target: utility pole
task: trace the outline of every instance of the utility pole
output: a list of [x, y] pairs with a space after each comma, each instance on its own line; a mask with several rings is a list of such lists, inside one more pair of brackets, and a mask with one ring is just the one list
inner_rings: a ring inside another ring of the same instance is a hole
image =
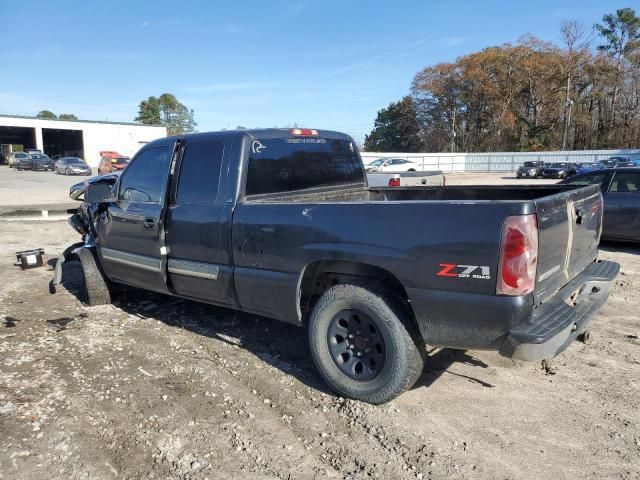
[[566, 98], [565, 101], [565, 122], [563, 135], [562, 146], [563, 151], [567, 149], [568, 133], [570, 126], [571, 113], [573, 102], [570, 98], [571, 71], [567, 76]]
[[453, 108], [452, 125], [451, 146], [451, 153], [455, 153], [455, 145], [456, 133], [455, 129], [456, 111], [455, 107]]

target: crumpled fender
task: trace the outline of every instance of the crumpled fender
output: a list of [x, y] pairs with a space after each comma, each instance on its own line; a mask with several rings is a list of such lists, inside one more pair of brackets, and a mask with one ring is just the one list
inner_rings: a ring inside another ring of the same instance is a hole
[[78, 242], [66, 248], [58, 258], [54, 270], [54, 275], [49, 285], [50, 293], [55, 294], [56, 292], [56, 286], [60, 284], [62, 279], [62, 269], [63, 265], [68, 258], [76, 253], [79, 249], [84, 248], [94, 248], [95, 246], [88, 245], [84, 242]]

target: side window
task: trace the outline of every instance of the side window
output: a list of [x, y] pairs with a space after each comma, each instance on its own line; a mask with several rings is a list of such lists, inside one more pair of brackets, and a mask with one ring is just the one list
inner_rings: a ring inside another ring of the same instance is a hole
[[632, 172], [617, 172], [615, 174], [609, 191], [619, 193], [640, 193], [640, 173]]
[[131, 163], [123, 174], [120, 181], [119, 194], [119, 199], [135, 202], [144, 202], [159, 203], [162, 198], [166, 184], [169, 164], [171, 157], [171, 149], [167, 146], [161, 147], [151, 148], [140, 153]]
[[605, 181], [608, 174], [607, 172], [598, 172], [594, 173], [591, 173], [574, 177], [564, 183], [575, 185], [579, 185], [584, 186], [595, 184], [600, 184]]
[[176, 204], [197, 203], [214, 203], [218, 191], [220, 174], [224, 150], [224, 143], [212, 141], [193, 141], [186, 144], [181, 163], [176, 196]]

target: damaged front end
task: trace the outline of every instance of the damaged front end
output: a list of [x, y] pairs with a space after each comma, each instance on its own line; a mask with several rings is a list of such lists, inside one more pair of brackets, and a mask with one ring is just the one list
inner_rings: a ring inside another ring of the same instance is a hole
[[89, 178], [70, 187], [69, 196], [74, 200], [84, 202], [76, 209], [67, 210], [71, 215], [68, 220], [70, 226], [82, 236], [82, 241], [74, 244], [65, 249], [56, 262], [53, 279], [50, 284], [50, 293], [55, 293], [56, 286], [62, 282], [62, 266], [70, 258], [76, 255], [79, 250], [84, 248], [95, 249], [97, 236], [96, 223], [103, 209], [104, 202], [110, 198], [112, 189], [119, 177], [120, 172]]

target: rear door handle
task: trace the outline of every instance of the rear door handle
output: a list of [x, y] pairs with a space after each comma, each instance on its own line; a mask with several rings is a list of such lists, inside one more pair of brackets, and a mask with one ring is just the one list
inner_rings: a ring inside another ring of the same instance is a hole
[[155, 219], [151, 218], [147, 218], [146, 220], [145, 218], [144, 225], [143, 223], [145, 229], [152, 229], [156, 227], [157, 223]]

